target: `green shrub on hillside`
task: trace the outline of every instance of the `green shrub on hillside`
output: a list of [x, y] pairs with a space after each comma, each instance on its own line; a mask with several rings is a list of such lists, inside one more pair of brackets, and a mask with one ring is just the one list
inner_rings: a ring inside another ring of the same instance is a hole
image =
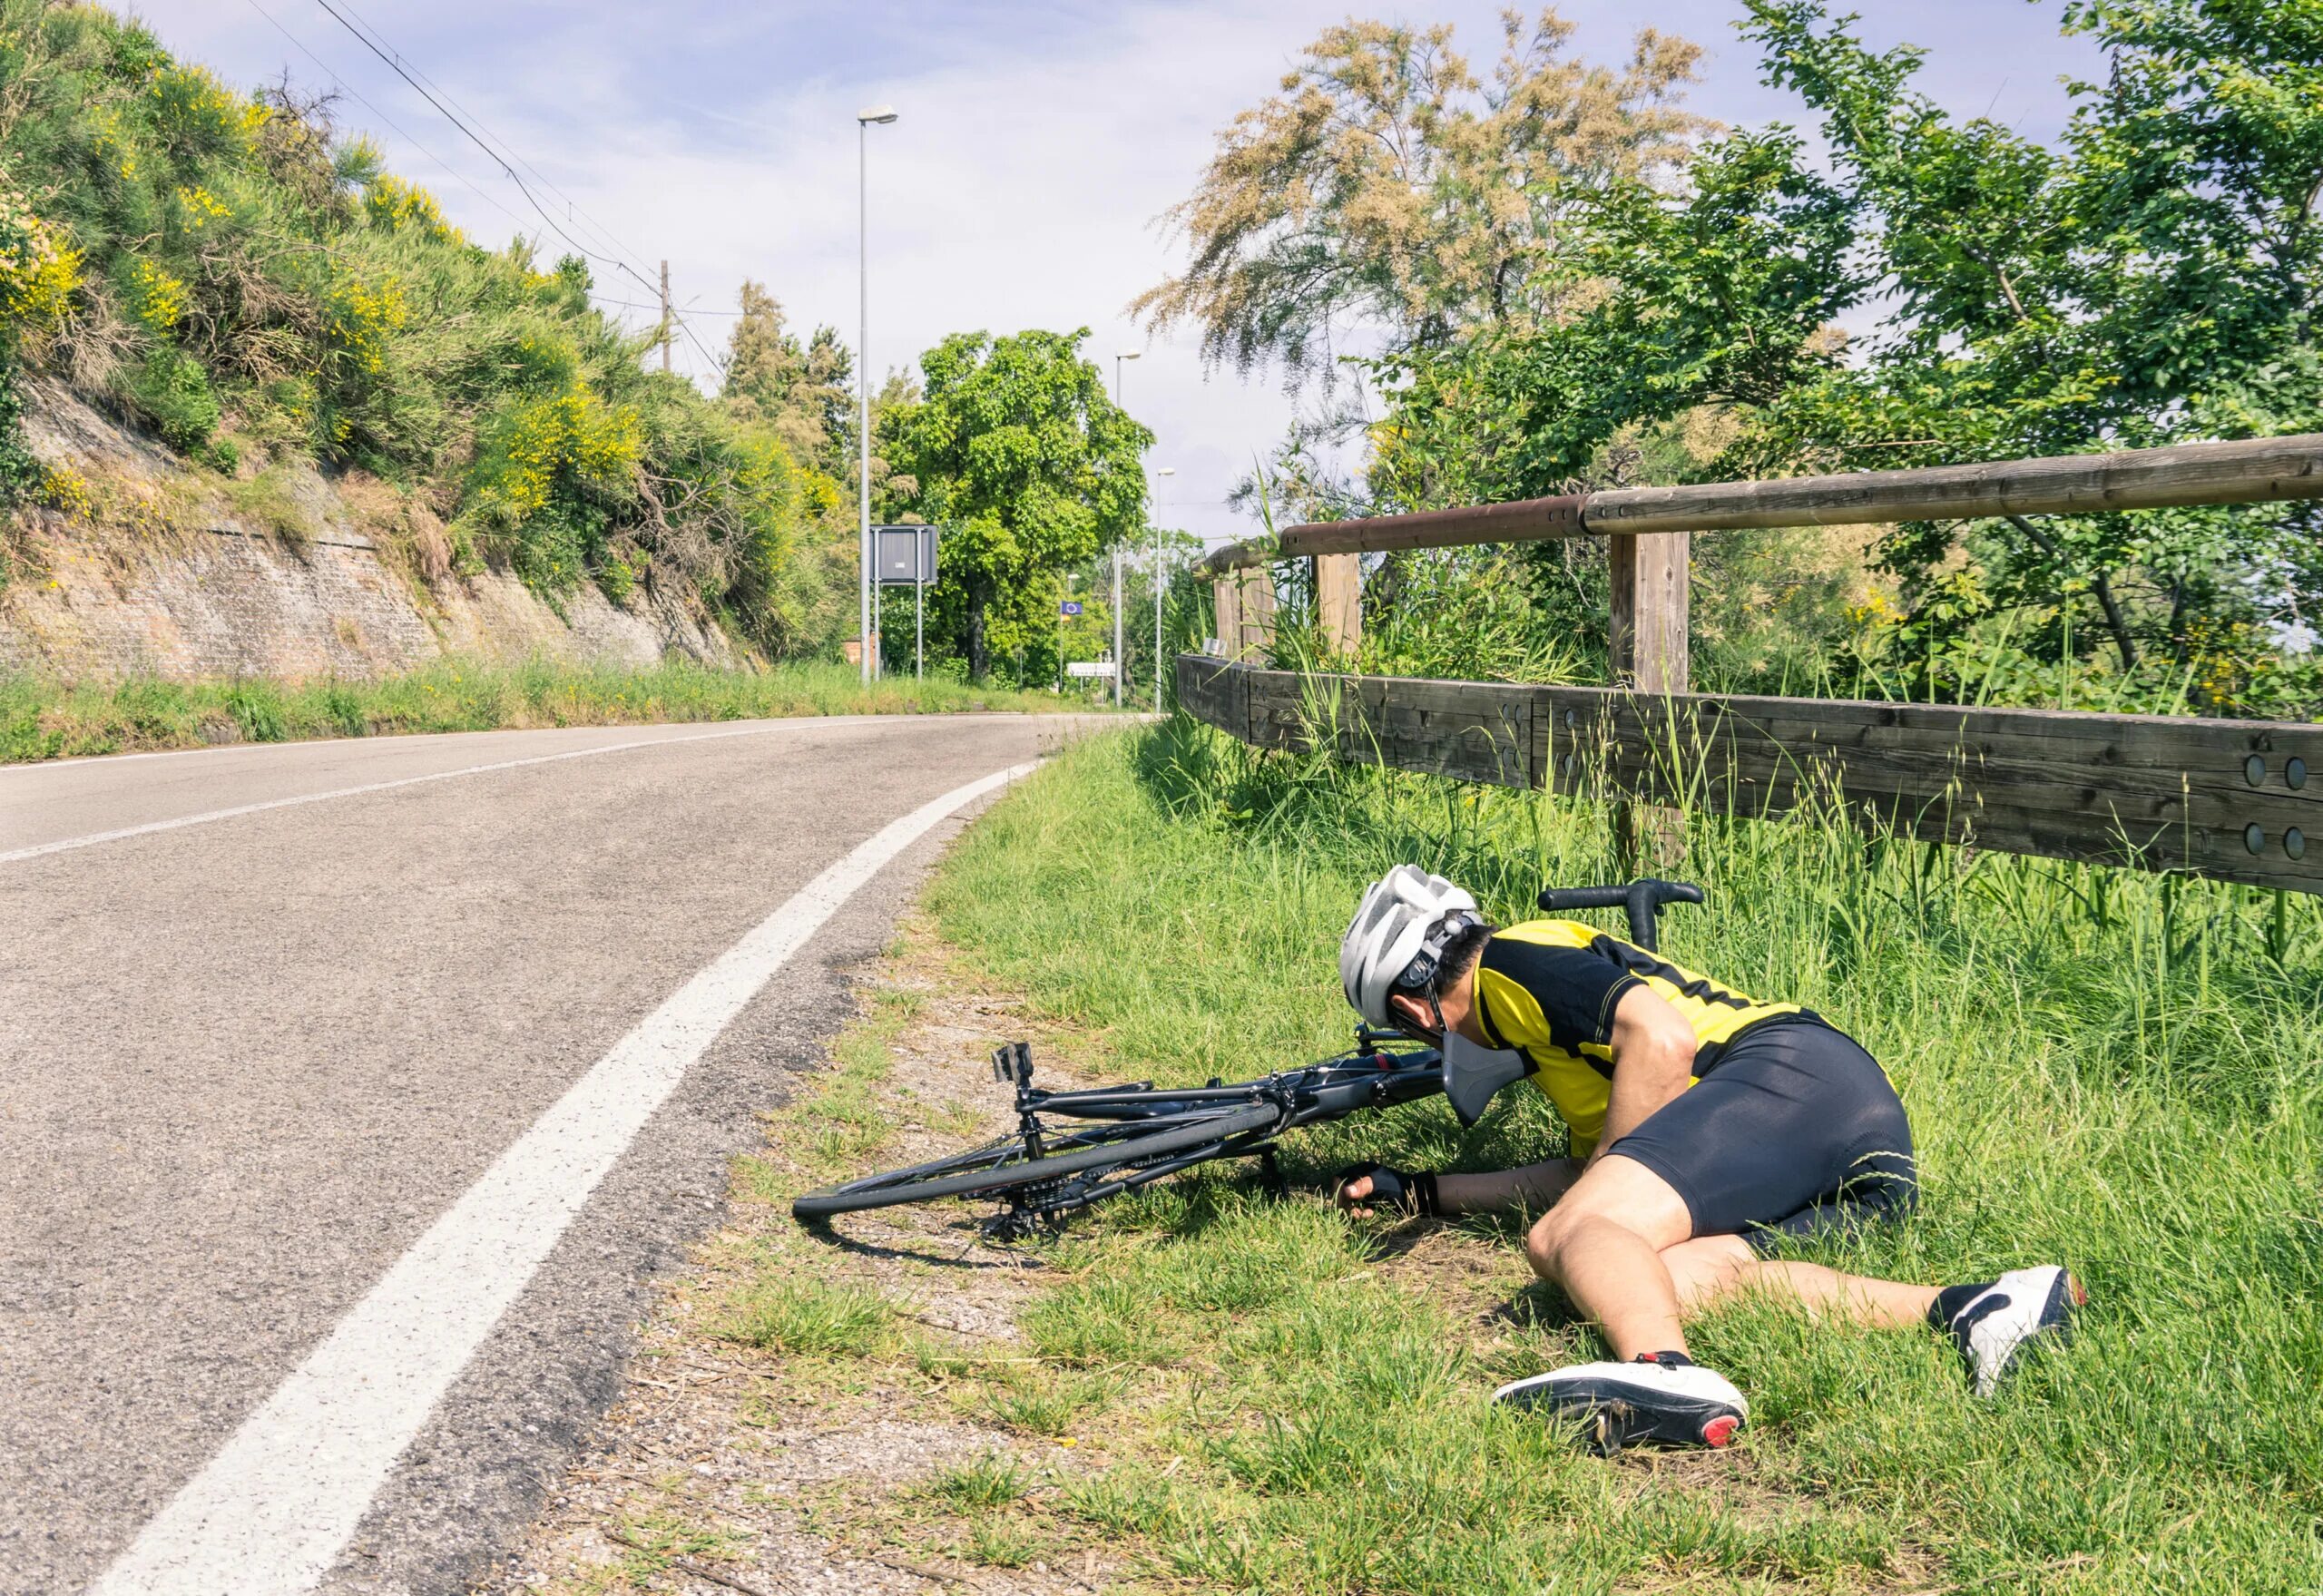
[[452, 228], [431, 195], [389, 172], [368, 141], [338, 136], [321, 106], [283, 88], [245, 98], [201, 67], [176, 62], [146, 27], [92, 5], [0, 1], [0, 491], [15, 497], [38, 489], [42, 476], [15, 440], [13, 378], [27, 367], [50, 370], [192, 459], [221, 471], [295, 457], [369, 471], [434, 501], [465, 557], [503, 560], [548, 594], [593, 580], [618, 599], [641, 584], [739, 622], [769, 649], [789, 654], [828, 647], [844, 607], [824, 598], [845, 523], [838, 488], [795, 460], [769, 426], [730, 413], [678, 377], [642, 369], [643, 345], [590, 308], [587, 265], [572, 258], [542, 270], [524, 241], [489, 250]]

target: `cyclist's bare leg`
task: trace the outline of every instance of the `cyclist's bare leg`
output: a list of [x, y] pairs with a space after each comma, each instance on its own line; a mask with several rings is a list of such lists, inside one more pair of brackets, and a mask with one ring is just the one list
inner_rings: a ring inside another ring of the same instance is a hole
[[1691, 1214], [1674, 1189], [1642, 1163], [1611, 1153], [1589, 1165], [1567, 1194], [1530, 1229], [1527, 1254], [1538, 1274], [1558, 1285], [1583, 1312], [1600, 1326], [1619, 1360], [1665, 1351], [1685, 1353], [1677, 1288], [1661, 1253], [1691, 1239]]
[[1681, 1314], [1691, 1315], [1716, 1298], [1736, 1291], [1754, 1290], [1800, 1304], [1811, 1316], [1873, 1327], [1911, 1327], [1922, 1325], [1936, 1294], [1936, 1288], [1847, 1275], [1821, 1265], [1760, 1258], [1741, 1238], [1730, 1235], [1697, 1238], [1663, 1249], [1660, 1256], [1671, 1278]]

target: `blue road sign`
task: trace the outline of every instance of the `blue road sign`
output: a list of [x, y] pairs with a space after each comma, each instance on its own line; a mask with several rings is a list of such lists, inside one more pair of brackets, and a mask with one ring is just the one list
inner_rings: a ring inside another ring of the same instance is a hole
[[1060, 602], [1060, 613], [1064, 616], [1077, 616], [1083, 612], [1083, 605], [1080, 602], [1068, 600]]

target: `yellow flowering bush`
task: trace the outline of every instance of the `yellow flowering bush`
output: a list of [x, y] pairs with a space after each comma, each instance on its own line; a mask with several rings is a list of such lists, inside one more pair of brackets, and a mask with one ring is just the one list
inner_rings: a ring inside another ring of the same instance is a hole
[[401, 285], [390, 276], [375, 284], [358, 279], [344, 279], [331, 289], [326, 306], [326, 326], [333, 347], [349, 356], [363, 372], [377, 376], [385, 370], [385, 352], [390, 338], [405, 326], [409, 310]]
[[95, 520], [96, 510], [90, 488], [85, 479], [69, 466], [44, 465], [34, 495], [43, 504], [74, 519], [86, 522]]
[[377, 174], [364, 188], [365, 211], [374, 225], [391, 230], [413, 228], [436, 242], [463, 243], [466, 239], [445, 220], [437, 202], [429, 191], [387, 173]]
[[163, 139], [177, 149], [205, 155], [248, 148], [252, 135], [272, 117], [271, 108], [235, 94], [207, 70], [199, 66], [171, 65], [155, 70], [146, 93], [152, 101], [155, 125]]
[[179, 186], [176, 192], [181, 219], [189, 231], [199, 231], [219, 221], [230, 219], [232, 213], [230, 208], [205, 186], [198, 185]]
[[78, 252], [57, 238], [54, 230], [35, 215], [23, 195], [0, 185], [0, 320], [8, 333], [47, 331], [56, 326], [71, 309], [73, 297], [80, 286]]
[[508, 540], [513, 562], [519, 574], [537, 587], [554, 590], [571, 587], [585, 574], [608, 569], [605, 533], [618, 509], [629, 502], [643, 449], [643, 429], [639, 413], [628, 406], [610, 406], [577, 385], [560, 396], [515, 403], [497, 415], [481, 434], [464, 518], [500, 533]]
[[174, 330], [183, 318], [188, 305], [188, 288], [184, 282], [151, 260], [139, 260], [130, 274], [131, 309], [137, 319], [150, 330], [164, 336]]

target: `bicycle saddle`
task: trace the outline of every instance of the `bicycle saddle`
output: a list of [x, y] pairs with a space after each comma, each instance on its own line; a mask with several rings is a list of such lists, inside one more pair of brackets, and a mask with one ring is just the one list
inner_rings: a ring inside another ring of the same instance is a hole
[[1488, 1050], [1452, 1031], [1446, 1035], [1442, 1048], [1444, 1092], [1465, 1129], [1475, 1126], [1492, 1100], [1502, 1090], [1525, 1077], [1530, 1067], [1524, 1055], [1515, 1050]]

